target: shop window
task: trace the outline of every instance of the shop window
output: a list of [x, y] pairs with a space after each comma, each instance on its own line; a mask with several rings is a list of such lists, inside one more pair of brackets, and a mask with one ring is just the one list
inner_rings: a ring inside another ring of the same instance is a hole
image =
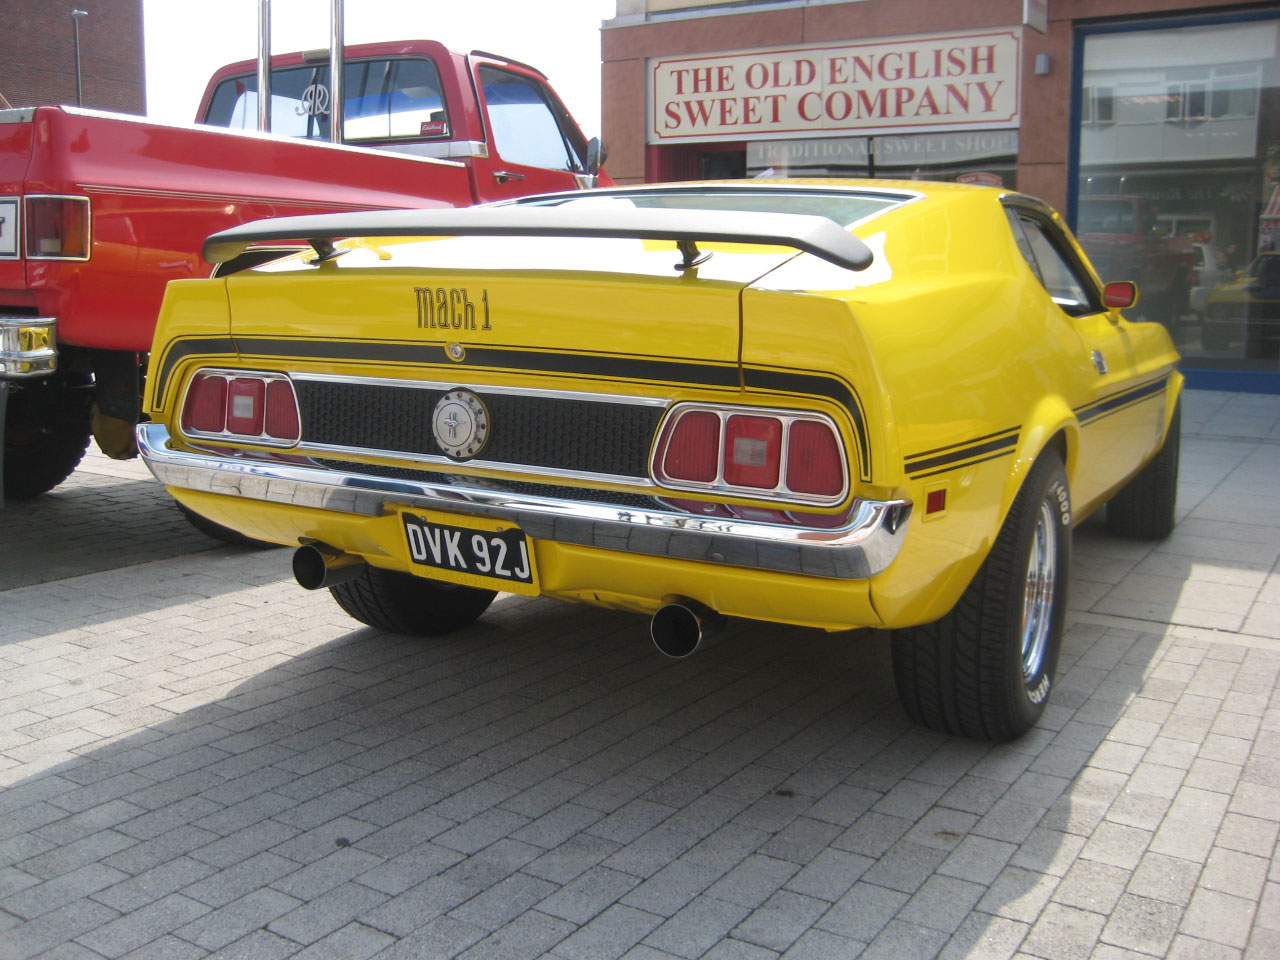
[[1111, 86], [1085, 87], [1082, 97], [1082, 122], [1088, 124], [1108, 124], [1114, 122], [1114, 90]]
[[[1108, 280], [1134, 280], [1139, 287], [1140, 299], [1129, 314], [1165, 324], [1189, 369], [1280, 374], [1280, 285], [1263, 283], [1261, 274], [1280, 267], [1280, 62], [1274, 54], [1280, 43], [1280, 10], [1261, 13], [1080, 29], [1079, 46], [1082, 71], [1077, 93], [1081, 121], [1077, 131], [1078, 177], [1071, 206], [1076, 234], [1099, 275]], [[1100, 122], [1102, 90], [1113, 90], [1113, 123]]]

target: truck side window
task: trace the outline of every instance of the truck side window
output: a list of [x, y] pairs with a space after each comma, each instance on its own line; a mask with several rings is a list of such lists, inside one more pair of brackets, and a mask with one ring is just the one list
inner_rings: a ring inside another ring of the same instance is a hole
[[[448, 137], [449, 129], [436, 63], [427, 58], [417, 57], [349, 61], [344, 64], [344, 140], [356, 142], [391, 139]], [[319, 140], [329, 140], [328, 63], [277, 69], [272, 72], [272, 132], [280, 135]], [[214, 93], [205, 123], [237, 129], [256, 129], [258, 104], [256, 75], [247, 75], [222, 81]]]
[[1058, 243], [1050, 235], [1050, 227], [1033, 216], [1006, 208], [1006, 213], [1020, 250], [1030, 267], [1055, 303], [1068, 314], [1077, 316], [1093, 312], [1095, 307], [1088, 292], [1088, 287], [1077, 274], [1073, 264], [1061, 253]]
[[493, 146], [500, 157], [512, 163], [562, 171], [582, 169], [576, 152], [561, 126], [540, 84], [528, 77], [483, 65], [477, 70], [485, 98]]

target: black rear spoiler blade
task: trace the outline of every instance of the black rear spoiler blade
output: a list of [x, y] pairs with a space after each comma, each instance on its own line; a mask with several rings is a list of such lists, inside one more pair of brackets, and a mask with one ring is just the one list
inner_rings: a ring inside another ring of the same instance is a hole
[[254, 221], [213, 234], [204, 242], [203, 258], [210, 263], [222, 263], [237, 257], [250, 244], [302, 239], [311, 244], [323, 260], [332, 255], [333, 241], [351, 237], [430, 237], [485, 236], [572, 237], [673, 240], [684, 246], [702, 241], [784, 246], [807, 252], [839, 266], [859, 272], [871, 265], [873, 254], [863, 241], [827, 217], [803, 214], [623, 207], [619, 209], [517, 206], [395, 210], [304, 216]]

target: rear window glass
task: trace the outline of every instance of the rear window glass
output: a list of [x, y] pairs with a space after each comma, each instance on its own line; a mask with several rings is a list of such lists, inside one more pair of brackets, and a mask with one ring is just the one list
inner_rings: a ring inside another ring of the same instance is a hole
[[[449, 129], [435, 62], [421, 57], [349, 61], [344, 64], [344, 140], [353, 141], [406, 138], [448, 137]], [[279, 135], [328, 141], [330, 137], [329, 68], [327, 62], [272, 70], [271, 132]], [[258, 117], [257, 75], [252, 73], [220, 82], [212, 99], [206, 123], [236, 129], [256, 129]]]
[[[755, 190], [699, 188], [701, 189], [645, 192], [641, 191], [622, 191], [602, 195], [608, 198], [625, 201], [642, 208], [703, 209], [707, 210], [805, 214], [826, 217], [843, 226], [848, 226], [913, 198], [906, 194], [866, 193], [763, 188]], [[522, 202], [538, 205], [558, 205], [580, 199], [585, 202], [598, 202], [601, 194], [597, 193], [581, 198], [566, 196], [536, 199]]]

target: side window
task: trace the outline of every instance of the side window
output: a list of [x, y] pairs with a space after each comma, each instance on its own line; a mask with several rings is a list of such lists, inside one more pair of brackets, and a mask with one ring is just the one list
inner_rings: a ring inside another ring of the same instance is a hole
[[511, 163], [562, 171], [579, 170], [581, 166], [574, 149], [557, 119], [540, 85], [531, 78], [482, 65], [478, 72], [487, 106], [490, 131], [497, 154]]
[[1055, 303], [1067, 313], [1076, 316], [1087, 314], [1097, 309], [1092, 301], [1087, 283], [1077, 274], [1075, 267], [1063, 254], [1051, 235], [1051, 227], [1031, 215], [1006, 208], [1006, 213], [1019, 248], [1032, 270]]
[[[407, 138], [417, 139], [447, 137], [449, 129], [437, 68], [432, 60], [422, 57], [349, 61], [344, 66], [344, 138], [349, 141]], [[328, 140], [330, 127], [328, 63], [272, 70], [272, 133], [299, 138]], [[238, 129], [255, 129], [257, 125], [258, 97], [256, 75], [248, 75], [223, 81], [214, 92], [206, 123]]]

